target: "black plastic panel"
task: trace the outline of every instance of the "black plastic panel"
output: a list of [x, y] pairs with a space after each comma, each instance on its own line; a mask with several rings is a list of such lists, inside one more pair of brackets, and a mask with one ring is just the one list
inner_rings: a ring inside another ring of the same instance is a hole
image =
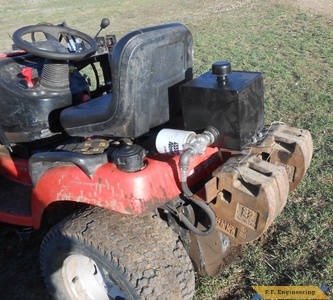
[[60, 90], [53, 90], [50, 88], [41, 87], [38, 83], [32, 88], [25, 87], [21, 72], [23, 68], [30, 67], [33, 69], [33, 78], [38, 78], [41, 72], [43, 65], [44, 59], [38, 58], [28, 55], [8, 58], [0, 60], [0, 123], [2, 128], [10, 142], [28, 142], [48, 137], [53, 135], [52, 123], [57, 126], [51, 119], [57, 120], [51, 114], [53, 111], [57, 115], [57, 109], [71, 105], [72, 101], [71, 89], [67, 88]]
[[251, 139], [255, 134], [263, 128], [264, 124], [264, 103], [263, 80], [261, 73], [249, 72], [232, 72], [228, 77], [228, 81], [219, 80], [209, 71], [181, 87], [181, 94], [185, 128], [189, 130], [199, 131], [203, 130], [209, 126], [214, 126], [220, 133], [221, 137], [217, 145], [222, 148], [226, 148], [236, 150], [241, 150]]
[[[170, 117], [181, 110], [179, 98], [179, 85], [192, 79], [192, 35], [186, 26], [178, 23], [172, 23], [141, 29], [130, 33], [120, 39], [116, 44], [113, 50], [111, 62], [113, 90], [111, 94], [65, 110], [61, 114], [61, 122], [67, 133], [73, 136], [83, 136], [100, 135], [135, 138], [147, 132], [152, 128], [169, 121]], [[176, 94], [175, 98], [168, 97]]]

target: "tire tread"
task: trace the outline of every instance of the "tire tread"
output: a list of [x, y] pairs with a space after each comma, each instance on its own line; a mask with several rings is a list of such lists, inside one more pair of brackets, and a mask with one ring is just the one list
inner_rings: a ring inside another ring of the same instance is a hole
[[193, 267], [187, 253], [178, 237], [158, 216], [150, 214], [140, 215], [125, 215], [97, 207], [90, 207], [80, 211], [78, 211], [55, 226], [43, 240], [41, 248], [41, 266], [45, 265], [43, 261], [44, 253], [49, 241], [58, 236], [64, 236], [69, 239], [75, 240], [96, 250], [118, 267], [122, 274], [132, 285], [142, 299], [189, 299], [193, 298], [195, 283]]

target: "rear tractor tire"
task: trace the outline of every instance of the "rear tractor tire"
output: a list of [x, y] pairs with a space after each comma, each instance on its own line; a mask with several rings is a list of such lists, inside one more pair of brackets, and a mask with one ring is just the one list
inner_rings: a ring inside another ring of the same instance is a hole
[[159, 217], [152, 215], [124, 215], [96, 207], [92, 207], [75, 213], [51, 229], [42, 242], [40, 253], [40, 263], [44, 279], [50, 294], [54, 299], [71, 300], [137, 299], [192, 299], [195, 285], [193, 267], [187, 253], [178, 237]]

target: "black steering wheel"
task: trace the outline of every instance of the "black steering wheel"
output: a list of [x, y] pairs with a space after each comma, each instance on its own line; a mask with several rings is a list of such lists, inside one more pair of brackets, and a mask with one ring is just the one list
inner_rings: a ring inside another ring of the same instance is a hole
[[[23, 27], [15, 31], [13, 35], [13, 41], [19, 48], [37, 56], [49, 59], [58, 60], [79, 60], [93, 55], [97, 50], [98, 46], [96, 42], [93, 38], [86, 34], [77, 30], [71, 29], [71, 28], [59, 25], [49, 25], [44, 24], [40, 25], [34, 25]], [[33, 36], [38, 33], [43, 33], [46, 39], [45, 41], [28, 41], [23, 39], [23, 35], [29, 34]], [[62, 36], [68, 43], [68, 49], [60, 42]]]

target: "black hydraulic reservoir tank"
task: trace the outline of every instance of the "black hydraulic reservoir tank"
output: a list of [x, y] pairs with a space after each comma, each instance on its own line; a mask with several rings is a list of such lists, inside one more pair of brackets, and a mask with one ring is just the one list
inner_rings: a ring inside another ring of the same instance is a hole
[[181, 86], [181, 97], [184, 120], [186, 129], [197, 131], [203, 130], [209, 126], [215, 127], [220, 132], [220, 138], [216, 145], [221, 148], [226, 148], [234, 150], [242, 150], [244, 146], [253, 140], [258, 132], [262, 130], [264, 126], [264, 101], [263, 78], [262, 74], [258, 72], [251, 72], [231, 71], [231, 66], [229, 62], [224, 61], [220, 61], [213, 64], [212, 69], [189, 82]]

